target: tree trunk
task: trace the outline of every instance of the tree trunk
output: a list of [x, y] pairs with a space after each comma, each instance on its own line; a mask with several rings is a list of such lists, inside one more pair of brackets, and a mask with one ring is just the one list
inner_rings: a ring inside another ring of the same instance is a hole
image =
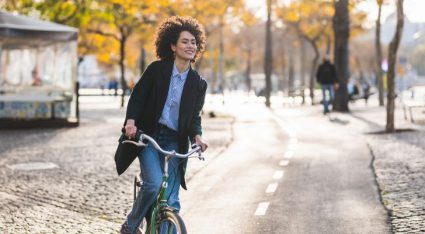
[[360, 84], [363, 84], [365, 82], [365, 78], [363, 69], [362, 65], [358, 56], [354, 56], [354, 60], [357, 67], [358, 68], [360, 77], [359, 78]]
[[288, 53], [289, 51], [288, 66], [288, 73], [287, 86], [288, 96], [292, 96], [293, 95], [294, 81], [294, 56], [295, 56], [292, 50], [292, 47], [290, 47]]
[[224, 32], [223, 34], [224, 23], [222, 23], [220, 24], [219, 35], [219, 59], [218, 68], [219, 66], [218, 73], [218, 91], [221, 93], [223, 93], [224, 89]]
[[121, 98], [121, 107], [124, 107], [125, 95], [125, 93], [127, 89], [127, 84], [125, 78], [125, 63], [124, 65], [125, 57], [125, 46], [127, 38], [126, 36], [122, 36], [121, 40], [120, 41], [120, 59], [119, 63], [120, 67], [120, 72], [121, 76], [120, 79], [122, 91]]
[[301, 36], [300, 38], [301, 43], [300, 50], [301, 55], [300, 57], [301, 61], [300, 62], [301, 66], [300, 67], [300, 81], [302, 100], [302, 104], [305, 104], [305, 72], [306, 66], [305, 62], [306, 58], [306, 45], [305, 41]]
[[395, 97], [395, 70], [397, 58], [397, 53], [400, 42], [402, 35], [404, 21], [403, 6], [403, 0], [397, 0], [397, 20], [396, 31], [394, 36], [389, 46], [389, 53], [388, 60], [389, 64], [388, 71], [388, 84], [387, 107], [387, 114], [386, 133], [395, 132], [394, 121]]
[[383, 0], [377, 0], [378, 8], [378, 17], [376, 21], [376, 33], [375, 38], [376, 58], [376, 76], [378, 83], [378, 92], [379, 104], [380, 106], [384, 106], [384, 96], [383, 77], [383, 73], [381, 65], [382, 61], [382, 50], [380, 37], [381, 31], [381, 22], [380, 24], [381, 18], [381, 12], [382, 8]]
[[311, 104], [314, 105], [315, 103], [314, 97], [315, 83], [315, 77], [317, 66], [319, 60], [319, 56], [320, 56], [318, 48], [316, 44], [316, 41], [313, 41], [309, 40], [310, 43], [313, 48], [315, 54], [313, 59], [312, 61], [312, 65], [310, 74], [309, 87], [310, 92]]
[[330, 55], [331, 49], [331, 35], [327, 34], [326, 35], [326, 55]]
[[343, 112], [349, 112], [348, 104], [349, 98], [348, 99], [347, 83], [349, 76], [349, 48], [348, 44], [350, 28], [349, 11], [348, 7], [349, 3], [349, 0], [338, 0], [334, 2], [335, 13], [333, 19], [333, 27], [335, 39], [334, 54], [334, 61], [336, 69], [339, 82], [339, 88], [336, 90], [333, 110]]
[[287, 38], [285, 37], [285, 33], [283, 30], [280, 42], [280, 48], [281, 66], [280, 64], [281, 70], [281, 76], [279, 85], [279, 89], [284, 95], [287, 84], [287, 79], [286, 74], [287, 62], [285, 62], [290, 60], [288, 59], [287, 61], [286, 57], [288, 53], [286, 51]]
[[251, 89], [251, 76], [250, 78], [251, 70], [251, 57], [252, 49], [250, 46], [247, 50], [246, 67], [245, 78], [248, 94], [250, 93]]
[[273, 0], [267, 0], [267, 14], [266, 31], [265, 52], [264, 64], [265, 76], [266, 87], [265, 88], [265, 95], [266, 99], [265, 106], [270, 107], [271, 85], [272, 63], [272, 47], [271, 26], [271, 7], [272, 3], [270, 2]]
[[146, 51], [144, 47], [142, 46], [144, 45], [142, 45], [140, 53], [140, 60], [139, 62], [140, 74], [143, 74], [144, 70], [145, 72], [146, 64]]

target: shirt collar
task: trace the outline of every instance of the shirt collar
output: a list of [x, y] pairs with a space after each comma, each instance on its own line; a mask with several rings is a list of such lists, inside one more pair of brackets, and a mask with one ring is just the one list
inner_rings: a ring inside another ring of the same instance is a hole
[[180, 75], [180, 80], [184, 80], [187, 76], [190, 69], [190, 64], [189, 66], [184, 72], [180, 73], [179, 72], [177, 68], [175, 62], [173, 65], [172, 77], [177, 77], [175, 76]]

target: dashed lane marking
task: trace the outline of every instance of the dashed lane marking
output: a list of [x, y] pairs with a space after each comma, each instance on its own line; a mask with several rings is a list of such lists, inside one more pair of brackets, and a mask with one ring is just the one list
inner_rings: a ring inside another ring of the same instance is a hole
[[273, 175], [273, 179], [279, 179], [283, 177], [284, 173], [285, 172], [281, 170], [277, 170]]
[[279, 163], [280, 166], [287, 166], [289, 164], [289, 160], [281, 160]]
[[265, 215], [268, 208], [270, 204], [269, 202], [263, 202], [259, 203], [259, 204], [256, 211], [255, 210], [255, 215], [257, 216], [261, 216]]
[[274, 193], [276, 190], [278, 186], [278, 184], [276, 183], [271, 183], [273, 184], [269, 184], [266, 190], [266, 193]]

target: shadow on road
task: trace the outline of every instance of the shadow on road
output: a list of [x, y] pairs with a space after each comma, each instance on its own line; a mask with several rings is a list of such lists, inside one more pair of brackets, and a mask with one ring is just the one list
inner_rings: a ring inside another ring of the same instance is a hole
[[333, 123], [342, 125], [346, 125], [350, 123], [350, 121], [346, 120], [340, 119], [337, 117], [333, 118], [329, 115], [328, 117], [330, 122]]

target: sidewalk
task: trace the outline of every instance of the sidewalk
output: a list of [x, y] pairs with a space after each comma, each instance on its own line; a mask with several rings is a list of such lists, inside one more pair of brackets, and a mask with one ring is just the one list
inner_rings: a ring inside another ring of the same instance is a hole
[[[98, 97], [81, 97], [81, 125], [76, 128], [19, 130], [8, 130], [0, 131], [0, 196], [0, 233], [116, 233], [124, 219], [131, 206], [133, 197], [133, 178], [139, 171], [138, 162], [134, 162], [128, 170], [122, 176], [117, 176], [113, 158], [126, 110], [118, 108], [120, 99], [112, 96]], [[216, 118], [209, 118], [206, 114], [203, 119], [205, 141], [209, 144], [209, 149], [205, 154], [206, 162], [199, 162], [195, 159], [191, 160], [188, 170], [189, 177], [196, 173], [201, 168], [215, 158], [232, 139], [232, 117], [220, 115]]]
[[[374, 157], [373, 166], [380, 191], [382, 201], [389, 213], [393, 232], [396, 233], [425, 233], [425, 125], [414, 124], [404, 119], [403, 110], [399, 107], [395, 110], [395, 123], [396, 129], [409, 129], [413, 131], [405, 131], [392, 134], [373, 134], [373, 132], [381, 131], [385, 129], [386, 119], [386, 111], [385, 107], [380, 107], [375, 104], [367, 106], [360, 102], [351, 106], [351, 116], [362, 121], [365, 125], [363, 130], [372, 153]], [[425, 113], [417, 117], [424, 119]], [[395, 106], [400, 106], [398, 102]]]

